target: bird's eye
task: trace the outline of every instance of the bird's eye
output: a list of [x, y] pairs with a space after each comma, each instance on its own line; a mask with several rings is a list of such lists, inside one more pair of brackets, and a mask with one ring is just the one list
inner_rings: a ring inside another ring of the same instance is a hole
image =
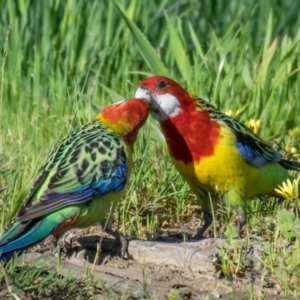
[[157, 89], [163, 89], [167, 86], [167, 82], [164, 80], [162, 80], [158, 82], [157, 85]]

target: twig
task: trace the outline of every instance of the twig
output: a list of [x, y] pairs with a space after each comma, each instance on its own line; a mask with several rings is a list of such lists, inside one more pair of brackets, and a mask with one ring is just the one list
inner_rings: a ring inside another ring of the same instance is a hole
[[98, 241], [96, 245], [97, 249], [96, 254], [94, 260], [93, 265], [91, 269], [91, 273], [93, 274], [95, 269], [95, 266], [98, 265], [100, 256], [101, 248], [100, 249], [100, 244]]

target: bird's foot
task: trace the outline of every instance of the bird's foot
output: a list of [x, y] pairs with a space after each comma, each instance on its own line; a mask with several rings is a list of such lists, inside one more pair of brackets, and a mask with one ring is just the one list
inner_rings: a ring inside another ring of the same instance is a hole
[[161, 236], [157, 238], [158, 241], [171, 242], [177, 242], [188, 241], [192, 238], [191, 234], [190, 234], [186, 232], [177, 232], [179, 233], [172, 234], [168, 235], [170, 234], [165, 233]]
[[122, 258], [120, 259], [125, 259], [125, 254], [127, 259], [133, 259], [133, 258], [129, 253], [129, 243], [131, 239], [124, 236], [117, 231], [114, 231], [110, 229], [105, 229], [105, 232], [115, 237], [115, 241], [112, 247], [112, 253], [115, 254], [116, 252], [115, 248], [120, 248], [121, 253], [120, 257]]
[[212, 221], [212, 216], [211, 212], [208, 212], [204, 211], [203, 213], [203, 217], [204, 223], [198, 230], [196, 234], [195, 234], [193, 238], [196, 239], [200, 240], [205, 238], [204, 235], [204, 233], [209, 226], [211, 225]]
[[50, 236], [50, 250], [51, 254], [61, 256], [62, 252], [63, 253], [67, 256], [74, 252], [73, 241], [76, 237], [77, 239], [77, 235], [71, 233], [67, 233], [62, 237], [61, 242], [62, 243], [58, 243], [58, 240], [59, 238], [53, 235]]
[[103, 259], [102, 264], [102, 265], [106, 265], [109, 261], [111, 261], [112, 258], [111, 255], [108, 255]]
[[199, 230], [193, 237], [193, 239], [200, 240], [205, 239], [205, 236], [202, 234], [205, 233], [201, 231], [203, 230]]
[[241, 239], [242, 237], [241, 233], [242, 231], [243, 226], [246, 224], [246, 219], [245, 215], [244, 210], [238, 210], [238, 217], [237, 228], [238, 238]]
[[54, 235], [50, 235], [49, 237], [50, 243], [50, 252], [51, 254], [55, 254], [57, 249], [57, 239]]

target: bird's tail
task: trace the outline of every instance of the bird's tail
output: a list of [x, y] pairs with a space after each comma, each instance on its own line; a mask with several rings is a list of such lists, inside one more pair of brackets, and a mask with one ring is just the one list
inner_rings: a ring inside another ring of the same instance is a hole
[[19, 222], [15, 223], [0, 239], [0, 261], [6, 261], [10, 259], [14, 254], [19, 255], [31, 247], [37, 244], [43, 240], [50, 235], [57, 226], [57, 223], [52, 220], [46, 218], [34, 220], [23, 223]]
[[299, 171], [300, 173], [300, 162], [293, 161], [282, 159], [278, 162], [283, 168], [284, 168], [288, 170], [290, 170]]

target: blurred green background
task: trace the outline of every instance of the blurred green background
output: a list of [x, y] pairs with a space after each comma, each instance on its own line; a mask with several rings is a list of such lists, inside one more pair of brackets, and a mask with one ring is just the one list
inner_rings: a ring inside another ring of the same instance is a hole
[[[279, 1], [273, 0], [250, 1], [183, 0], [179, 1], [165, 0], [154, 1], [126, 0], [96, 1], [88, 0], [74, 1], [70, 0], [62, 1], [19, 0], [2, 2], [0, 17], [0, 116], [0, 158], [1, 186], [8, 185], [9, 191], [0, 208], [2, 213], [1, 226], [2, 230], [8, 225], [52, 147], [73, 129], [92, 119], [102, 106], [120, 99], [134, 97], [136, 83], [150, 74], [165, 74], [180, 82], [191, 92], [208, 99], [223, 111], [229, 110], [243, 121], [254, 119], [260, 121], [259, 133], [275, 147], [289, 155], [290, 148], [297, 146], [295, 137], [292, 141], [288, 131], [299, 125], [299, 41], [300, 37], [299, 22], [300, 1], [294, 0]], [[136, 166], [126, 198], [120, 209], [122, 227], [139, 235], [153, 235], [164, 221], [178, 221], [181, 215], [192, 215], [194, 197], [170, 162], [156, 123], [149, 119], [138, 140], [135, 151]]]
[[[13, 217], [46, 159], [52, 147], [75, 128], [93, 119], [97, 112], [106, 105], [120, 99], [134, 97], [137, 82], [153, 74], [163, 74], [173, 78], [191, 92], [208, 100], [220, 109], [231, 114], [247, 124], [255, 124], [254, 129], [285, 156], [290, 159], [299, 159], [299, 131], [300, 117], [299, 80], [300, 0], [233, 0], [229, 1], [207, 0], [44, 0], [2, 0], [0, 11], [0, 187], [8, 186], [7, 192], [0, 194], [0, 235], [13, 223]], [[135, 166], [126, 194], [115, 215], [115, 224], [123, 233], [140, 237], [155, 238], [163, 232], [193, 231], [201, 222], [201, 210], [189, 188], [170, 162], [163, 139], [156, 122], [151, 117], [141, 131], [135, 146]], [[278, 201], [273, 198], [258, 198], [248, 202], [247, 240], [254, 234], [254, 240], [265, 241], [261, 264], [258, 268], [262, 274], [260, 290], [264, 288], [264, 275], [269, 274], [275, 277], [284, 294], [300, 298], [299, 278], [300, 248], [297, 216], [300, 206], [300, 202]], [[227, 236], [229, 249], [220, 253], [230, 270], [238, 270], [244, 267], [244, 251], [235, 240], [230, 239], [230, 229], [235, 227], [235, 213], [223, 203], [216, 214], [216, 221], [208, 232], [212, 236]], [[9, 273], [10, 280], [22, 289], [29, 286], [41, 295], [46, 291], [43, 285], [34, 285], [35, 278], [39, 276], [34, 269], [18, 273], [12, 266]], [[46, 285], [54, 279], [55, 283], [54, 292], [60, 294], [64, 285], [67, 296], [74, 286], [77, 294], [78, 285], [73, 279], [68, 283], [51, 275], [44, 279]], [[250, 286], [249, 299], [255, 299], [256, 287]], [[283, 207], [288, 207], [290, 212], [284, 211]], [[290, 248], [292, 239], [295, 246]], [[86, 287], [91, 287], [89, 280]]]

